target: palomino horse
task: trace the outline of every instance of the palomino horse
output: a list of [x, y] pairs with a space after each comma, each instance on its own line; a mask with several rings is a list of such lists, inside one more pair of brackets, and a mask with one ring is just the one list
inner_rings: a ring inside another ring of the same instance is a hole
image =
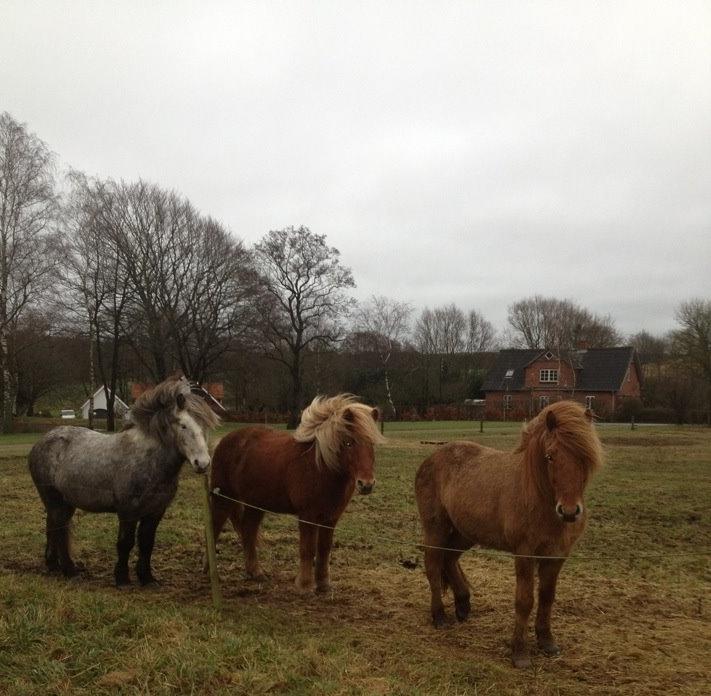
[[[437, 628], [444, 624], [443, 590], [449, 585], [453, 589], [456, 617], [462, 622], [470, 613], [470, 591], [459, 561], [462, 552], [477, 545], [515, 553], [516, 585], [515, 610], [516, 617], [512, 643], [512, 659], [515, 666], [524, 667], [531, 664], [525, 638], [528, 619], [533, 606], [534, 565], [538, 570], [538, 606], [535, 626], [538, 645], [547, 655], [560, 652], [551, 634], [550, 619], [558, 575], [565, 559], [584, 529], [586, 521], [583, 494], [591, 473], [603, 463], [601, 445], [593, 424], [591, 413], [573, 401], [560, 401], [545, 408], [524, 428], [520, 444], [514, 452], [506, 453], [469, 442], [453, 442], [439, 449], [423, 462], [416, 475], [415, 491], [424, 532], [426, 573], [430, 585], [432, 619]], [[530, 556], [551, 557], [535, 559]]]
[[295, 583], [302, 592], [314, 589], [314, 557], [316, 590], [322, 592], [330, 589], [329, 562], [333, 536], [333, 530], [355, 490], [362, 494], [370, 494], [374, 485], [374, 445], [383, 441], [377, 426], [378, 410], [357, 402], [353, 396], [345, 394], [329, 398], [317, 397], [303, 413], [300, 424], [294, 434], [262, 428], [248, 428], [230, 433], [220, 441], [213, 455], [212, 487], [220, 489], [213, 499], [213, 524], [216, 539], [228, 517], [241, 537], [247, 575], [255, 579], [264, 577], [257, 560], [256, 545], [258, 530], [265, 511], [293, 514], [299, 518], [300, 546], [300, 571]]
[[60, 570], [67, 578], [78, 574], [69, 550], [69, 525], [76, 508], [91, 512], [115, 512], [120, 520], [117, 547], [118, 558], [114, 571], [116, 586], [129, 584], [128, 558], [135, 541], [137, 526], [139, 554], [135, 572], [142, 586], [155, 582], [151, 569], [151, 558], [157, 526], [177, 490], [179, 472], [184, 461], [189, 461], [197, 473], [205, 472], [210, 462], [205, 431], [216, 426], [219, 420], [201, 398], [192, 394], [186, 381], [173, 379], [164, 382], [140, 396], [130, 410], [130, 422], [121, 433], [104, 434], [80, 427], [63, 426], [53, 429], [34, 445], [29, 455], [29, 470], [47, 512], [47, 541], [45, 558], [49, 571]]

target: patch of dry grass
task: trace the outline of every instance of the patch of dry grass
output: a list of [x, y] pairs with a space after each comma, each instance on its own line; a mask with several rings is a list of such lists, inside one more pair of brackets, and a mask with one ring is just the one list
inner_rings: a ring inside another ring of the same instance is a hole
[[[268, 515], [260, 550], [269, 579], [261, 585], [244, 579], [234, 532], [223, 536], [219, 558], [225, 609], [218, 618], [211, 609], [208, 580], [200, 572], [203, 515], [198, 478], [186, 474], [175, 502], [160, 527], [154, 561], [162, 588], [118, 591], [111, 586], [116, 524], [113, 515], [79, 515], [75, 526], [76, 554], [87, 566], [87, 574], [72, 583], [43, 575], [43, 513], [21, 456], [0, 458], [0, 694], [184, 693], [395, 694], [708, 694], [711, 675], [708, 657], [711, 652], [711, 432], [703, 429], [602, 430], [609, 463], [593, 483], [587, 501], [592, 516], [586, 535], [562, 573], [553, 624], [564, 653], [553, 659], [534, 654], [534, 668], [520, 672], [510, 667], [508, 642], [513, 622], [513, 564], [510, 558], [469, 553], [462, 562], [472, 585], [473, 613], [469, 621], [436, 632], [429, 624], [429, 594], [419, 552], [413, 545], [419, 538], [412, 484], [416, 467], [433, 448], [419, 442], [432, 436], [442, 440], [468, 435], [466, 423], [451, 429], [426, 423], [427, 431], [411, 426], [392, 432], [390, 442], [379, 451], [376, 494], [354, 499], [337, 530], [332, 569], [335, 590], [327, 596], [299, 596], [292, 587], [296, 568], [296, 531], [293, 519]], [[491, 446], [512, 447], [517, 438], [518, 425], [471, 432], [471, 437]]]

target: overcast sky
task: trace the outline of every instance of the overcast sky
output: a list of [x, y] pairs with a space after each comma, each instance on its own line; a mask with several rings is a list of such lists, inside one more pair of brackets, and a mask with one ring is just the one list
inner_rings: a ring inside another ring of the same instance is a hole
[[623, 334], [646, 329], [658, 334], [674, 327], [674, 309], [683, 298], [711, 296], [711, 2], [562, 1], [558, 2], [353, 2], [80, 2], [0, 0], [0, 105], [45, 140], [66, 165], [103, 177], [149, 180], [179, 191], [250, 245], [270, 229], [301, 224], [327, 236], [353, 270], [360, 300], [377, 293], [408, 301], [418, 308], [453, 302], [465, 309], [476, 308], [501, 330], [511, 302], [536, 294], [570, 299], [595, 312], [612, 315]]

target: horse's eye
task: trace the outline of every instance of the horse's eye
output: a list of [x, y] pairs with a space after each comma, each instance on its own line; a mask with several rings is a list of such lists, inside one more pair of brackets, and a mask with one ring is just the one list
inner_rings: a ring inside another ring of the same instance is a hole
[[352, 447], [353, 443], [353, 441], [349, 440], [345, 440], [345, 446], [348, 447]]
[[546, 453], [545, 456], [546, 461], [551, 462], [553, 459], [553, 455], [550, 453]]
[[187, 426], [185, 424], [181, 424], [181, 428], [183, 429], [187, 429]]

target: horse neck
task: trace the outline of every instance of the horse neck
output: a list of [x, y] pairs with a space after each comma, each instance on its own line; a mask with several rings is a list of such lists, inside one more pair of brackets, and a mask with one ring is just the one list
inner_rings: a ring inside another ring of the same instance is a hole
[[157, 470], [164, 473], [166, 479], [170, 479], [176, 477], [179, 473], [184, 462], [184, 457], [179, 451], [175, 445], [167, 446], [156, 438], [143, 432], [138, 429], [132, 429], [126, 432], [129, 436], [134, 446], [148, 452], [148, 456], [156, 465]]
[[340, 486], [347, 487], [349, 482], [355, 483], [353, 474], [339, 463], [335, 468], [326, 466], [325, 462], [317, 460], [315, 443], [311, 443], [305, 448], [305, 453], [309, 461], [310, 467], [315, 477], [323, 484], [333, 486]]

